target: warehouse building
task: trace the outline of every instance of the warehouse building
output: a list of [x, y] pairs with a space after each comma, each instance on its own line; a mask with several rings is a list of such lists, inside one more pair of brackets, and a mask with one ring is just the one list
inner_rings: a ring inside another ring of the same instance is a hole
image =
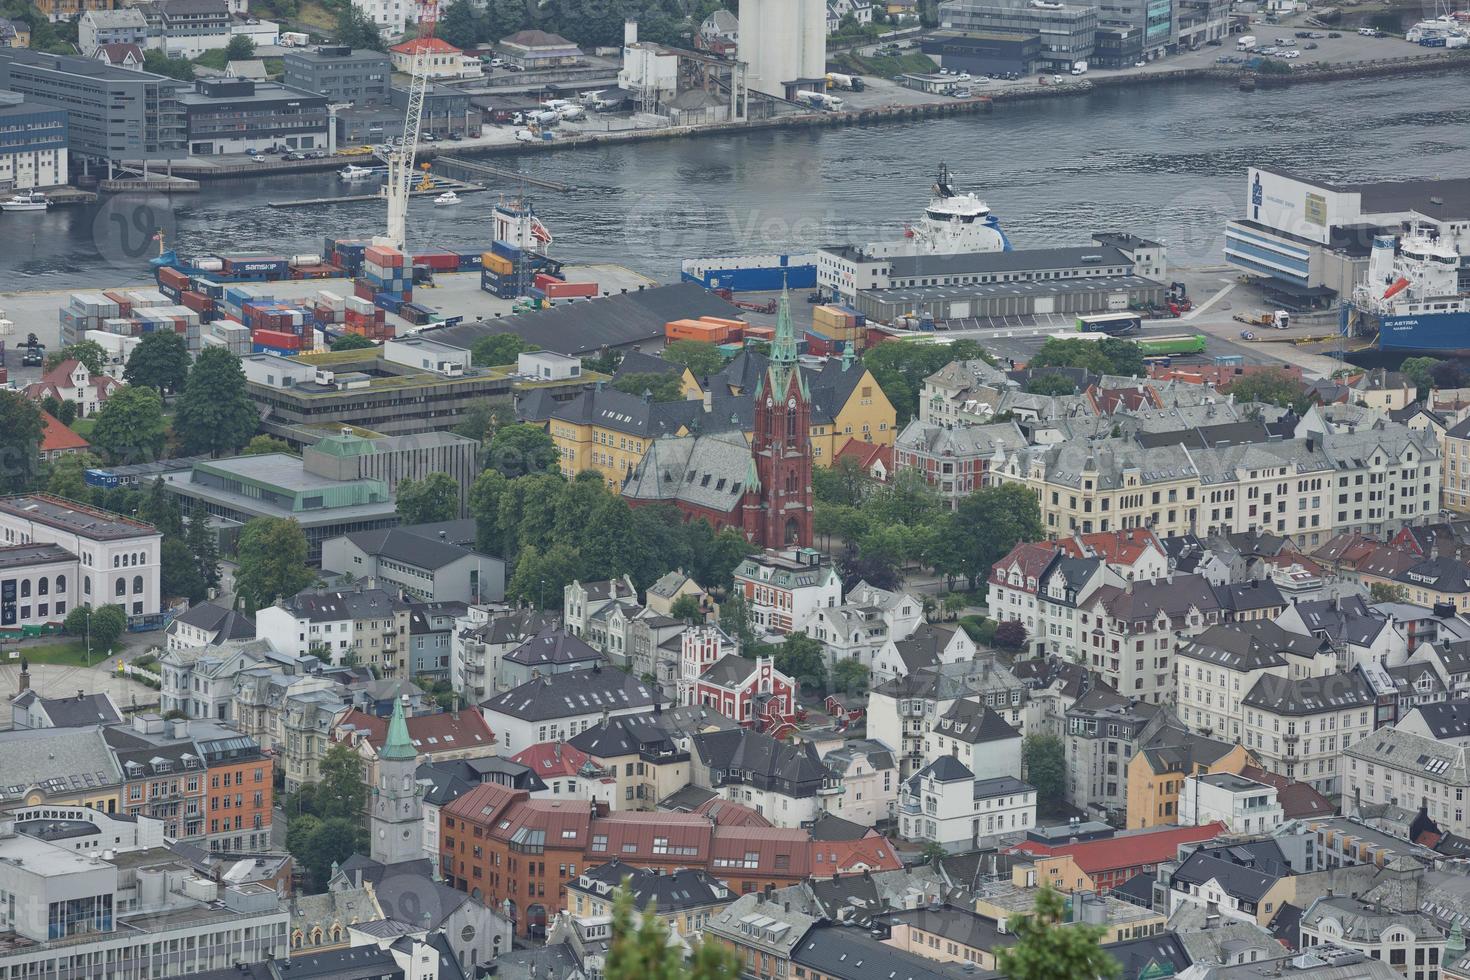
[[921, 51], [946, 68], [978, 75], [1013, 72], [1021, 74], [1030, 74], [1041, 54], [1041, 40], [1039, 34], [1011, 33], [979, 31], [951, 31], [937, 31], [921, 41]]
[[926, 316], [937, 321], [987, 317], [1088, 314], [1127, 309], [1131, 306], [1161, 305], [1167, 289], [1162, 283], [1132, 275], [1122, 275], [1070, 280], [1040, 280], [927, 286], [859, 292], [853, 304], [872, 321], [891, 322], [895, 317], [911, 315]]
[[[1335, 183], [1311, 180], [1283, 171], [1252, 167], [1247, 171], [1245, 215], [1226, 224], [1225, 257], [1230, 265], [1250, 275], [1263, 277], [1282, 299], [1296, 298], [1305, 307], [1335, 296], [1349, 296], [1355, 284], [1366, 275], [1372, 240], [1378, 234], [1397, 234], [1410, 222], [1436, 230], [1441, 238], [1453, 244], [1463, 256], [1470, 255], [1470, 178], [1363, 183]], [[1462, 283], [1470, 272], [1462, 259]]]
[[181, 96], [187, 116], [190, 154], [199, 156], [238, 153], [283, 145], [293, 150], [327, 147], [328, 117], [326, 98], [276, 83], [239, 78], [197, 79], [193, 90]]

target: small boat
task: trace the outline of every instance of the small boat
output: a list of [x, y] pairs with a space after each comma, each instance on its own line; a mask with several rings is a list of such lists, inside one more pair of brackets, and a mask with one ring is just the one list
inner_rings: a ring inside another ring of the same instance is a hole
[[7, 211], [46, 211], [49, 205], [49, 201], [43, 193], [33, 191], [28, 194], [17, 194], [8, 199], [0, 202], [0, 210]]
[[461, 202], [454, 190], [448, 190], [434, 199], [434, 205], [439, 206], [455, 205]]
[[370, 168], [353, 165], [349, 165], [338, 171], [338, 175], [341, 180], [347, 182], [356, 182], [365, 180], [370, 178], [374, 175], [374, 171]]

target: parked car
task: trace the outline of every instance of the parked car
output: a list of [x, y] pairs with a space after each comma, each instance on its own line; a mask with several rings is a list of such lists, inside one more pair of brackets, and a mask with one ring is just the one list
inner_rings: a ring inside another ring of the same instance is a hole
[[1303, 47], [1304, 49], [1309, 50], [1313, 50], [1318, 49], [1319, 45], [1313, 41], [1308, 41]]
[[292, 151], [283, 155], [282, 159], [286, 161], [298, 161], [305, 160], [306, 156], [304, 153]]
[[1341, 38], [1342, 36], [1340, 32], [1328, 32], [1327, 37], [1335, 39], [1337, 38]]
[[453, 131], [448, 133], [446, 138], [451, 141], [459, 141], [463, 138], [463, 134], [458, 131]]
[[1222, 46], [1222, 41], [1217, 38], [1207, 40], [1206, 44], [1210, 46]]
[[436, 141], [436, 137], [431, 133], [425, 132], [421, 134], [420, 138], [422, 142], [432, 143]]
[[1134, 65], [1135, 68], [1141, 68], [1146, 66], [1146, 62], [1141, 60], [1135, 62]]
[[324, 150], [313, 150], [307, 154], [308, 159], [325, 159], [328, 157], [328, 153]]

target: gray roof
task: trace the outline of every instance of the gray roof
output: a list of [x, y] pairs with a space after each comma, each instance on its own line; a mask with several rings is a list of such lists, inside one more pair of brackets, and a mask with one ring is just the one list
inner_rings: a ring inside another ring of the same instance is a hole
[[526, 721], [535, 721], [594, 714], [602, 711], [650, 707], [662, 701], [655, 688], [620, 670], [597, 667], [571, 671], [533, 680], [481, 702], [481, 707], [490, 712], [507, 715]]
[[1281, 859], [1279, 849], [1274, 842], [1257, 842], [1253, 845], [1201, 848], [1190, 855], [1171, 875], [1176, 890], [1186, 890], [1183, 886], [1203, 884], [1212, 879], [1218, 882], [1228, 896], [1251, 902], [1259, 901], [1280, 878], [1292, 875], [1292, 869]]
[[504, 661], [531, 667], [548, 666], [553, 667], [574, 664], [590, 665], [605, 662], [606, 658], [598, 651], [579, 638], [560, 628], [546, 627], [503, 656]]
[[754, 487], [754, 466], [750, 447], [741, 431], [711, 434], [656, 439], [637, 467], [625, 482], [621, 492], [624, 498], [636, 500], [675, 500], [723, 513], [731, 512], [741, 504], [746, 490]]
[[365, 554], [395, 561], [414, 567], [433, 571], [447, 566], [473, 553], [468, 549], [452, 543], [416, 533], [406, 528], [390, 528], [356, 532], [345, 536], [350, 543]]
[[966, 969], [966, 964], [940, 962], [886, 944], [861, 931], [830, 922], [823, 922], [812, 926], [792, 950], [791, 961], [799, 966], [833, 980], [955, 980], [960, 977], [987, 980], [1000, 975], [989, 971]]
[[[154, 526], [112, 512], [41, 493], [37, 494], [19, 495], [0, 498], [0, 511], [93, 540], [120, 540], [160, 534]], [[78, 60], [89, 65], [99, 64], [91, 60], [65, 58], [66, 61]], [[29, 54], [29, 50], [11, 51], [16, 54]], [[137, 73], [126, 71], [127, 76], [136, 77]]]
[[[1091, 245], [1087, 246], [1011, 250], [999, 252], [974, 252], [934, 255], [930, 254], [907, 256], [900, 255], [887, 258], [892, 278], [904, 279], [916, 276], [933, 277], [952, 275], [989, 274], [1067, 269], [1088, 266], [1125, 266], [1131, 269], [1133, 263], [1123, 252], [1112, 246]], [[1090, 256], [1098, 256], [1098, 261], [1084, 261]]]
[[122, 779], [118, 761], [98, 727], [12, 730], [0, 734], [0, 799], [17, 799], [33, 786], [39, 786], [51, 793], [73, 793], [81, 790], [119, 785]]
[[735, 685], [749, 678], [756, 669], [756, 663], [737, 654], [727, 654], [711, 665], [699, 676], [702, 681], [727, 687]]
[[146, 28], [146, 21], [141, 10], [136, 7], [125, 7], [112, 10], [88, 10], [83, 13], [83, 18], [89, 19], [97, 28], [117, 28], [121, 27]]
[[661, 914], [701, 908], [730, 901], [734, 896], [724, 883], [701, 869], [683, 868], [661, 872], [652, 869], [629, 866], [615, 858], [607, 863], [585, 870], [579, 877], [566, 881], [567, 890], [582, 891], [606, 897], [610, 893], [597, 888], [598, 883], [612, 889], [624, 884], [632, 894], [635, 907], [643, 909], [653, 902]]
[[996, 712], [986, 705], [970, 700], [958, 700], [935, 723], [933, 732], [971, 744], [1020, 738], [1020, 734]]
[[768, 735], [748, 729], [741, 728], [725, 731], [700, 733], [693, 736], [692, 742], [702, 761], [711, 771], [711, 779], [717, 785], [728, 783], [753, 785], [776, 789], [789, 795], [809, 796], [816, 792], [829, 772], [811, 743], [795, 744], [779, 741]]
[[1415, 709], [1434, 738], [1442, 740], [1463, 738], [1470, 734], [1470, 702], [1462, 701], [1453, 701], [1418, 705]]
[[[47, 698], [36, 695], [33, 703], [39, 703], [42, 711], [55, 728], [72, 728], [88, 726], [117, 724], [123, 720], [120, 713], [109, 695], [105, 693], [91, 693], [58, 698]], [[0, 782], [5, 781], [5, 774], [0, 770]]]
[[1375, 693], [1361, 673], [1354, 671], [1322, 677], [1290, 679], [1267, 674], [1260, 677], [1250, 691], [1242, 699], [1242, 704], [1281, 715], [1305, 715], [1370, 706], [1376, 703]]
[[384, 589], [368, 589], [359, 587], [345, 590], [306, 590], [283, 602], [282, 606], [295, 617], [315, 622], [380, 618], [391, 618], [396, 612], [408, 610], [409, 604]]
[[1267, 620], [1213, 626], [1178, 648], [1177, 655], [1241, 672], [1288, 665], [1288, 656], [1312, 660], [1323, 648], [1323, 641], [1316, 637], [1290, 632]]
[[595, 388], [582, 392], [570, 401], [560, 404], [551, 412], [551, 419], [581, 424], [590, 424], [649, 439], [677, 433], [681, 429], [694, 429], [704, 414], [702, 402], [695, 400], [658, 402], [612, 388]]
[[191, 607], [183, 613], [175, 617], [174, 621], [216, 634], [215, 643], [222, 643], [226, 641], [252, 639], [256, 636], [255, 621], [246, 614], [212, 602], [202, 602]]
[[48, 564], [75, 561], [77, 556], [59, 545], [50, 543], [33, 543], [0, 547], [0, 569], [16, 569]]
[[1199, 575], [1175, 575], [1172, 581], [1165, 579], [1143, 582], [1135, 582], [1124, 588], [1108, 585], [1099, 587], [1088, 601], [1089, 605], [1100, 601], [1113, 617], [1124, 622], [1152, 621], [1164, 614], [1175, 627], [1183, 627], [1185, 618], [1192, 609], [1206, 615], [1217, 612], [1220, 608], [1218, 597], [1209, 582]]
[[939, 756], [914, 775], [911, 780], [915, 785], [924, 778], [932, 778], [941, 782], [948, 782], [966, 780], [972, 780], [975, 776], [970, 769], [953, 756], [947, 754]]

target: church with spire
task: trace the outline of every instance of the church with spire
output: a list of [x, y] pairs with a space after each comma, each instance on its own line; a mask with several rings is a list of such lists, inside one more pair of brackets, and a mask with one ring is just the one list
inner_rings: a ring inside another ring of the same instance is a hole
[[420, 789], [416, 780], [418, 753], [411, 739], [401, 699], [395, 701], [384, 743], [378, 757], [378, 782], [372, 787], [369, 810], [370, 858], [384, 864], [393, 864], [422, 857], [422, 813]]
[[[798, 360], [797, 341], [791, 315], [789, 292], [782, 290], [771, 352], [753, 390], [754, 418], [749, 441], [739, 418], [732, 418], [729, 430], [703, 434], [658, 438], [622, 487], [622, 496], [632, 505], [671, 504], [689, 520], [705, 519], [717, 530], [736, 527], [758, 548], [780, 549], [811, 546], [813, 510], [812, 487], [811, 390]], [[760, 355], [740, 354], [739, 358], [754, 358]]]

